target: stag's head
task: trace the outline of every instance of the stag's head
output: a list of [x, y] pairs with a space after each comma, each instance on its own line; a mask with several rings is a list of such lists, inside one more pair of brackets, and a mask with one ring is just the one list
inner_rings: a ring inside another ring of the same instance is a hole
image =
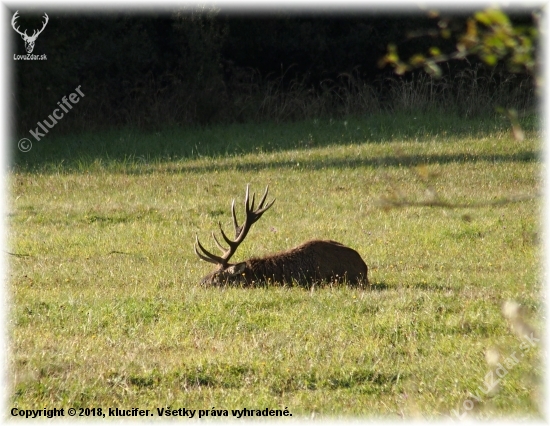
[[18, 11], [16, 11], [12, 18], [11, 24], [14, 30], [19, 34], [20, 34], [25, 43], [25, 48], [28, 54], [32, 53], [34, 48], [36, 39], [44, 29], [49, 21], [49, 17], [45, 12], [44, 16], [44, 21], [41, 30], [34, 30], [32, 36], [28, 36], [26, 30], [22, 33], [17, 26], [16, 28], [16, 21], [18, 17]]
[[212, 235], [215, 243], [222, 252], [221, 256], [215, 255], [205, 249], [196, 236], [196, 242], [194, 246], [194, 250], [198, 257], [203, 260], [217, 265], [217, 269], [213, 272], [202, 279], [201, 284], [206, 285], [221, 285], [229, 283], [235, 284], [241, 282], [246, 269], [246, 262], [231, 264], [228, 262], [239, 246], [245, 239], [251, 227], [273, 204], [275, 200], [265, 204], [268, 191], [268, 186], [259, 203], [258, 208], [254, 211], [255, 194], [253, 194], [251, 204], [249, 201], [249, 188], [247, 184], [245, 200], [245, 209], [246, 217], [242, 226], [239, 226], [237, 220], [235, 212], [235, 200], [233, 200], [231, 208], [233, 222], [235, 233], [235, 239], [231, 240], [225, 233], [219, 223], [221, 234], [225, 242], [230, 248], [223, 247], [213, 232]]

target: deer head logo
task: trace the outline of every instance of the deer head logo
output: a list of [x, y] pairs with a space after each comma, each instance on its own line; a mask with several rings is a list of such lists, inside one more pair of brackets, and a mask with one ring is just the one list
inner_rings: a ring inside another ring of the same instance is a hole
[[49, 20], [48, 16], [45, 12], [44, 16], [45, 20], [40, 30], [34, 30], [32, 36], [28, 36], [26, 30], [22, 33], [17, 26], [16, 28], [16, 21], [18, 17], [18, 10], [13, 15], [11, 23], [14, 30], [19, 34], [20, 34], [25, 43], [25, 48], [28, 54], [32, 53], [34, 48], [35, 42], [37, 38], [45, 28]]

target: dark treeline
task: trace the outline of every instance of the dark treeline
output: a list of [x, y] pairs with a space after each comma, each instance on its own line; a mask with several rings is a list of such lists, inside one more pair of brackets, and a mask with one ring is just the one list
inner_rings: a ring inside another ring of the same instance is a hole
[[[239, 121], [288, 120], [356, 115], [384, 110], [446, 108], [467, 115], [489, 110], [495, 105], [528, 108], [534, 104], [532, 76], [510, 75], [505, 69], [484, 67], [473, 59], [451, 62], [444, 67], [446, 74], [437, 81], [419, 73], [398, 78], [390, 68], [380, 68], [377, 63], [386, 52], [388, 43], [395, 43], [404, 58], [436, 46], [445, 51], [452, 50], [457, 40], [428, 36], [427, 31], [437, 29], [438, 19], [421, 12], [413, 14], [351, 13], [346, 14], [294, 13], [290, 12], [254, 14], [183, 10], [148, 14], [121, 13], [95, 14], [48, 11], [49, 23], [37, 40], [33, 55], [48, 55], [45, 61], [14, 60], [14, 128], [18, 134], [26, 133], [54, 110], [59, 101], [80, 86], [85, 98], [58, 123], [56, 131], [76, 131], [125, 126], [153, 129], [169, 126], [201, 125]], [[21, 9], [17, 23], [30, 34], [41, 25], [43, 12], [31, 13]], [[12, 52], [17, 55], [25, 54], [24, 43], [13, 31]], [[466, 15], [449, 19], [453, 30], [461, 31], [465, 24]], [[512, 16], [519, 24], [532, 25], [530, 14], [525, 13]]]

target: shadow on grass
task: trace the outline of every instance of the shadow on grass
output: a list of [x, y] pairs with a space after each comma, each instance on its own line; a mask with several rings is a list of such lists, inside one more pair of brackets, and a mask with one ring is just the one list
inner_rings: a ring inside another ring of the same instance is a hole
[[[485, 154], [475, 155], [467, 154], [405, 155], [370, 158], [338, 158], [322, 159], [291, 161], [287, 160], [266, 162], [232, 162], [227, 164], [190, 165], [184, 163], [163, 167], [162, 171], [175, 174], [180, 172], [201, 174], [218, 171], [233, 170], [246, 172], [251, 171], [259, 171], [265, 169], [279, 169], [288, 170], [293, 169], [304, 170], [311, 170], [359, 168], [365, 167], [370, 168], [382, 168], [402, 166], [408, 167], [426, 164], [473, 163], [530, 163], [540, 161], [540, 153], [531, 150], [510, 154]], [[138, 170], [128, 170], [127, 174], [145, 174], [159, 171], [156, 167], [149, 170], [142, 168]]]
[[146, 175], [154, 173], [178, 174], [183, 173], [206, 174], [214, 172], [232, 171], [245, 172], [258, 172], [262, 170], [315, 170], [338, 169], [409, 167], [436, 164], [442, 165], [456, 163], [460, 164], [491, 163], [533, 163], [541, 161], [541, 152], [533, 150], [526, 150], [509, 154], [470, 154], [466, 153], [448, 154], [414, 155], [401, 155], [364, 158], [351, 157], [341, 158], [327, 158], [287, 160], [257, 161], [243, 160], [237, 157], [232, 157], [222, 161], [203, 164], [195, 164], [184, 161], [160, 163], [118, 163], [103, 165], [95, 163], [87, 163], [72, 167], [69, 163], [39, 167], [15, 167], [16, 171], [27, 172], [54, 173], [64, 172], [81, 173], [96, 170], [102, 170], [129, 175]]
[[[45, 138], [38, 142], [34, 141], [30, 152], [21, 152], [16, 148], [17, 142], [13, 143], [11, 166], [16, 170], [32, 172], [75, 172], [88, 170], [100, 164], [114, 171], [128, 171], [132, 173], [147, 173], [147, 168], [159, 169], [166, 164], [168, 172], [188, 171], [201, 173], [219, 169], [219, 166], [184, 167], [187, 161], [202, 158], [221, 159], [225, 157], [231, 160], [226, 167], [241, 170], [255, 170], [265, 168], [296, 168], [297, 164], [291, 161], [260, 162], [238, 163], [241, 156], [248, 154], [283, 152], [342, 145], [377, 144], [406, 141], [421, 143], [437, 140], [442, 143], [459, 138], [482, 138], [509, 131], [508, 122], [497, 118], [482, 118], [467, 120], [457, 116], [420, 115], [416, 117], [390, 114], [336, 121], [312, 121], [293, 123], [238, 124], [199, 129], [173, 128], [154, 133], [139, 132], [131, 129], [122, 129], [103, 132]], [[421, 157], [410, 156], [377, 158], [372, 160], [354, 159], [331, 159], [300, 162], [300, 167], [315, 169], [330, 167], [356, 167], [361, 166], [384, 167], [401, 164], [412, 165], [429, 162], [440, 163], [459, 161], [533, 161], [537, 154], [533, 152], [526, 152], [510, 156], [470, 156], [466, 155]]]
[[344, 288], [354, 289], [368, 291], [383, 291], [388, 289], [388, 286], [384, 283], [361, 284], [348, 282], [329, 282], [325, 281], [310, 283], [312, 282], [300, 282], [296, 281], [291, 283], [275, 283], [262, 280], [251, 284], [229, 283], [217, 286], [215, 285], [209, 286], [205, 286], [205, 288], [236, 288], [248, 290], [255, 289], [284, 288], [295, 288], [313, 292], [317, 290]]

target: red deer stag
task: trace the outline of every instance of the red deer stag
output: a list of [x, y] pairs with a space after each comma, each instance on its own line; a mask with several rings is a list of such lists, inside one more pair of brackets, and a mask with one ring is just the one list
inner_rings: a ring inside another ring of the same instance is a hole
[[198, 235], [193, 249], [200, 259], [218, 265], [216, 270], [203, 278], [201, 284], [206, 285], [217, 285], [232, 284], [248, 286], [260, 283], [289, 283], [296, 282], [302, 285], [322, 281], [332, 282], [341, 281], [359, 285], [368, 284], [367, 271], [368, 267], [356, 251], [337, 242], [328, 240], [312, 240], [286, 251], [261, 258], [253, 258], [231, 265], [229, 261], [246, 237], [251, 227], [273, 204], [275, 200], [265, 204], [268, 191], [267, 186], [264, 194], [259, 203], [258, 208], [254, 211], [255, 194], [252, 195], [252, 203], [249, 202], [249, 188], [247, 184], [245, 200], [245, 207], [246, 217], [242, 227], [238, 225], [235, 210], [235, 200], [233, 200], [231, 208], [233, 222], [235, 233], [235, 239], [231, 240], [226, 234], [219, 223], [221, 234], [229, 248], [224, 248], [212, 231], [213, 240], [223, 253], [220, 257], [207, 251], [199, 241]]

